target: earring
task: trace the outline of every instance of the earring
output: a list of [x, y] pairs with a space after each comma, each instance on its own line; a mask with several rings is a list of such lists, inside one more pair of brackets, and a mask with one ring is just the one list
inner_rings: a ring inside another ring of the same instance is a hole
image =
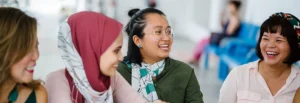
[[137, 45], [138, 49], [139, 48], [143, 47], [141, 45]]

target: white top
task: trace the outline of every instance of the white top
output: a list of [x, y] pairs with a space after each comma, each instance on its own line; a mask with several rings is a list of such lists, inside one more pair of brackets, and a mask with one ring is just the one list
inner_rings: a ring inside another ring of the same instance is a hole
[[270, 91], [265, 81], [261, 75], [258, 71], [258, 65], [259, 59], [258, 61], [252, 62], [238, 67], [233, 69], [229, 74], [225, 81], [224, 82], [222, 87], [220, 91], [219, 103], [291, 103], [293, 102], [293, 98], [297, 89], [300, 87], [300, 71], [298, 66], [294, 65], [292, 65], [291, 73], [290, 74], [286, 81], [286, 84], [273, 96]]

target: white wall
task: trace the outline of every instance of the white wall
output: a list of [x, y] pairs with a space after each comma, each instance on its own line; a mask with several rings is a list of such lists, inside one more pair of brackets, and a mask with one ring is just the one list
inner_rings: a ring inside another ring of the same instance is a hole
[[255, 24], [260, 25], [272, 14], [276, 12], [285, 12], [290, 13], [294, 15], [299, 18], [300, 16], [300, 11], [299, 13], [300, 8], [299, 3], [300, 5], [300, 0], [247, 0], [247, 4], [246, 11], [245, 20], [249, 22], [253, 22]]

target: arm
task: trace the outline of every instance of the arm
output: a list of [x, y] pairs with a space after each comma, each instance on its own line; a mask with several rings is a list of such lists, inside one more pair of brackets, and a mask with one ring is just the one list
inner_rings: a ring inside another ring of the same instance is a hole
[[115, 76], [110, 78], [112, 79], [111, 81], [113, 90], [113, 94], [114, 102], [119, 103], [146, 103], [146, 101], [139, 93], [135, 91], [123, 77], [117, 72], [116, 72]]
[[192, 70], [191, 76], [188, 83], [185, 94], [185, 103], [204, 103], [203, 100], [203, 95], [201, 91], [200, 92], [200, 87], [194, 72], [194, 70]]
[[68, 82], [65, 76], [65, 70], [63, 69], [64, 70], [60, 70], [50, 73], [47, 77], [47, 78], [45, 82], [45, 86], [48, 92], [49, 103], [72, 103], [72, 101], [70, 95], [71, 91], [70, 90]]
[[233, 69], [229, 74], [223, 84], [220, 91], [219, 102], [220, 103], [236, 103], [237, 101], [237, 76], [236, 69]]
[[230, 35], [232, 35], [238, 27], [240, 23], [239, 22], [238, 18], [234, 17], [231, 17], [230, 20], [228, 27], [226, 30], [226, 33]]
[[46, 89], [43, 85], [41, 85], [37, 88], [36, 89], [35, 91], [36, 95], [37, 103], [48, 103], [48, 99], [47, 95], [48, 97]]
[[293, 103], [300, 103], [300, 89], [299, 87], [295, 94], [294, 98]]

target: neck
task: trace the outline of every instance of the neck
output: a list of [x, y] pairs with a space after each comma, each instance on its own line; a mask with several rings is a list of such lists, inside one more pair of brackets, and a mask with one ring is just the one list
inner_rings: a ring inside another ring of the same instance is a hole
[[0, 102], [4, 102], [8, 101], [8, 97], [10, 93], [13, 89], [17, 83], [13, 80], [9, 79], [10, 80], [6, 80], [0, 88], [1, 93], [0, 91], [1, 98], [0, 96]]
[[259, 72], [260, 72], [265, 75], [272, 78], [277, 78], [281, 77], [284, 73], [291, 70], [291, 68], [290, 70], [291, 66], [287, 64], [281, 63], [274, 65], [269, 65], [267, 64], [263, 61], [262, 60], [259, 64]]
[[144, 62], [151, 65], [160, 61], [166, 58], [159, 58], [155, 59], [143, 58], [143, 62]]
[[231, 13], [231, 16], [234, 17], [238, 17], [239, 15], [239, 13], [238, 12], [235, 12]]

